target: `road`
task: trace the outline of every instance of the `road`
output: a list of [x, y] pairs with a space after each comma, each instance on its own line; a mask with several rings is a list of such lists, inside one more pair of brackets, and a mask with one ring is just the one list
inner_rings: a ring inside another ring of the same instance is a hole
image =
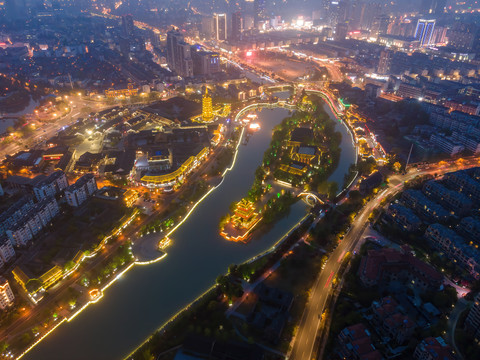
[[71, 111], [64, 116], [37, 128], [37, 130], [26, 138], [22, 139], [20, 143], [13, 142], [5, 146], [0, 149], [0, 161], [7, 155], [12, 155], [19, 151], [27, 149], [44, 140], [47, 140], [56, 134], [62, 127], [70, 125], [78, 118], [87, 116], [90, 111], [99, 111], [115, 106], [111, 105], [103, 105], [100, 103], [95, 103], [93, 107], [91, 100], [88, 102], [77, 97], [71, 96]]
[[474, 160], [467, 161], [461, 165], [454, 163], [443, 166], [433, 165], [428, 169], [420, 171], [414, 169], [404, 175], [395, 175], [391, 177], [387, 188], [380, 192], [361, 209], [352, 224], [350, 230], [328, 259], [323, 270], [319, 274], [314, 286], [311, 291], [311, 296], [300, 321], [298, 330], [294, 341], [290, 358], [296, 360], [308, 360], [316, 358], [315, 346], [315, 342], [321, 323], [320, 316], [325, 309], [327, 299], [332, 289], [332, 280], [340, 269], [342, 262], [338, 260], [347, 253], [352, 251], [358, 246], [363, 234], [369, 223], [368, 218], [372, 211], [379, 206], [381, 202], [384, 198], [395, 194], [402, 190], [404, 182], [410, 180], [419, 175], [436, 174], [440, 175], [447, 172], [455, 171], [460, 169], [478, 166], [478, 162], [475, 158]]
[[447, 335], [447, 340], [450, 345], [454, 348], [456, 355], [459, 360], [463, 360], [464, 359], [461, 353], [458, 349], [456, 345], [455, 338], [455, 329], [456, 331], [458, 321], [461, 315], [464, 311], [469, 306], [469, 302], [464, 298], [460, 298], [455, 305], [454, 309], [452, 311], [448, 320]]

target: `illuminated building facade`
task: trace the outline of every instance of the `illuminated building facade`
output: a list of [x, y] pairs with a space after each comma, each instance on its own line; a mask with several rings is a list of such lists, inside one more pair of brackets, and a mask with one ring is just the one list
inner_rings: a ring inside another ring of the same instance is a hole
[[202, 102], [202, 117], [203, 121], [207, 122], [211, 122], [214, 118], [213, 113], [212, 98], [208, 91], [208, 88], [206, 88], [206, 91], [203, 97]]
[[134, 89], [133, 84], [128, 84], [127, 89], [123, 89], [117, 90], [111, 88], [107, 90], [105, 90], [105, 96], [108, 98], [113, 98], [121, 96], [125, 96], [126, 97], [130, 96], [134, 96], [138, 94], [138, 89]]
[[261, 219], [260, 215], [256, 211], [254, 203], [246, 199], [242, 199], [241, 201], [236, 204], [232, 215], [230, 221], [226, 224], [225, 228], [221, 231], [221, 235], [226, 239], [232, 241], [243, 241], [247, 240], [251, 232]]
[[223, 41], [227, 40], [227, 19], [226, 14], [214, 14], [214, 27], [215, 39], [218, 41]]
[[3, 310], [9, 307], [13, 304], [15, 298], [8, 282], [3, 276], [0, 276], [0, 308]]
[[128, 189], [124, 195], [124, 201], [127, 207], [132, 207], [138, 198], [139, 197], [138, 192], [132, 189]]
[[420, 42], [420, 46], [423, 47], [428, 46], [432, 44], [432, 39], [434, 31], [435, 25], [435, 20], [419, 19], [417, 25], [414, 38]]
[[153, 188], [155, 187], [166, 188], [175, 186], [178, 183], [182, 182], [186, 176], [195, 168], [207, 157], [210, 152], [210, 148], [204, 147], [196, 156], [192, 156], [185, 161], [178, 169], [172, 172], [167, 174], [157, 175], [146, 175], [141, 178], [141, 185]]

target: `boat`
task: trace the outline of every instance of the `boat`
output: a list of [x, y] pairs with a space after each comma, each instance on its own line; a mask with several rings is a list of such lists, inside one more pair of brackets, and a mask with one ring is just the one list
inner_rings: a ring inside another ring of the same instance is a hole
[[163, 239], [159, 241], [158, 246], [158, 250], [162, 250], [166, 249], [170, 244], [171, 246], [171, 239], [168, 237], [164, 237]]

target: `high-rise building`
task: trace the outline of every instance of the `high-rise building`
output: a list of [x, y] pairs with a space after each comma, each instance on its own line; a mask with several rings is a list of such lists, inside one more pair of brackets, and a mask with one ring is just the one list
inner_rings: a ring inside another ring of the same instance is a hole
[[386, 49], [381, 52], [377, 69], [377, 73], [381, 75], [386, 75], [390, 72], [393, 56], [393, 52], [389, 50]]
[[423, 47], [428, 46], [432, 44], [432, 39], [435, 26], [435, 20], [433, 19], [419, 19], [417, 23], [417, 26], [415, 32], [415, 36], [414, 34], [415, 39], [419, 41], [421, 47]]
[[448, 31], [447, 27], [440, 26], [436, 26], [434, 31], [433, 38], [433, 43], [436, 44], [445, 44], [447, 41], [447, 31]]
[[258, 27], [260, 23], [261, 22], [267, 20], [266, 4], [266, 0], [254, 0], [254, 11], [255, 17], [254, 19], [255, 27], [259, 28]]
[[193, 64], [191, 56], [191, 48], [189, 44], [185, 43], [183, 35], [176, 31], [172, 30], [167, 33], [167, 63], [171, 70], [177, 72], [177, 74], [183, 77], [193, 77]]
[[214, 14], [214, 31], [215, 37], [217, 41], [223, 41], [227, 40], [227, 19], [226, 14]]
[[207, 122], [211, 122], [214, 119], [213, 112], [212, 98], [208, 91], [208, 86], [202, 99], [202, 117], [203, 121]]
[[447, 0], [422, 0], [421, 5], [421, 13], [424, 14], [441, 14], [443, 13], [446, 6]]
[[8, 282], [3, 276], [0, 276], [0, 308], [3, 310], [12, 305], [13, 303], [15, 298]]
[[134, 25], [133, 16], [129, 14], [125, 15], [123, 15], [121, 19], [122, 29], [122, 35], [125, 37], [130, 38], [128, 37], [133, 37], [134, 33]]
[[348, 23], [344, 22], [338, 22], [335, 29], [335, 41], [341, 41], [345, 40], [348, 33]]
[[458, 50], [468, 51], [472, 50], [476, 39], [480, 34], [478, 27], [474, 24], [467, 23], [457, 22], [448, 30], [447, 35], [448, 41], [448, 45]]
[[193, 45], [191, 48], [192, 59], [193, 63], [193, 72], [195, 76], [200, 75], [210, 75], [215, 73], [220, 72], [220, 61], [219, 54], [215, 52], [201, 51], [197, 45]]
[[478, 294], [475, 298], [474, 304], [470, 310], [465, 321], [465, 325], [466, 329], [470, 331], [473, 335], [476, 340], [480, 339], [480, 294]]
[[387, 34], [389, 25], [390, 23], [390, 17], [387, 15], [380, 15], [374, 17], [371, 27], [371, 31], [373, 35]]
[[214, 31], [214, 20], [212, 16], [206, 16], [202, 17], [201, 31], [202, 35], [203, 36], [208, 40], [212, 38]]
[[234, 40], [241, 40], [243, 31], [243, 17], [241, 12], [239, 11], [238, 11], [232, 14], [232, 25], [231, 29], [232, 29], [231, 33], [233, 41]]

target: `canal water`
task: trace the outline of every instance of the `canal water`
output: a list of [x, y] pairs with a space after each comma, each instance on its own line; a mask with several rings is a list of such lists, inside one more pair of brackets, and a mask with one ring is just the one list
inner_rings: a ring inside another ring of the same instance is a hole
[[[304, 216], [306, 208], [303, 202], [297, 202], [292, 208], [288, 216], [279, 221], [267, 234], [246, 244], [239, 244], [226, 241], [218, 234], [218, 221], [228, 210], [229, 204], [242, 198], [246, 193], [253, 182], [255, 169], [260, 165], [264, 153], [270, 142], [273, 127], [289, 114], [285, 109], [262, 109], [257, 117], [262, 128], [252, 136], [247, 145], [240, 145], [237, 160], [233, 170], [227, 173], [223, 183], [202, 202], [180, 228], [171, 236], [173, 243], [167, 250], [168, 256], [160, 262], [146, 266], [135, 266], [106, 291], [104, 298], [96, 304], [90, 306], [70, 323], [64, 323], [24, 358], [35, 360], [41, 359], [100, 360], [121, 359], [134, 349], [175, 313], [191, 302], [212, 285], [218, 275], [225, 273], [229, 265], [233, 263], [239, 264], [269, 248], [285, 233]], [[351, 149], [345, 148], [342, 152], [341, 165], [343, 169], [335, 171], [341, 179], [355, 158], [343, 159], [343, 154], [348, 155]], [[349, 135], [343, 125], [339, 124], [343, 137], [349, 139]], [[352, 147], [349, 141], [342, 145]]]

